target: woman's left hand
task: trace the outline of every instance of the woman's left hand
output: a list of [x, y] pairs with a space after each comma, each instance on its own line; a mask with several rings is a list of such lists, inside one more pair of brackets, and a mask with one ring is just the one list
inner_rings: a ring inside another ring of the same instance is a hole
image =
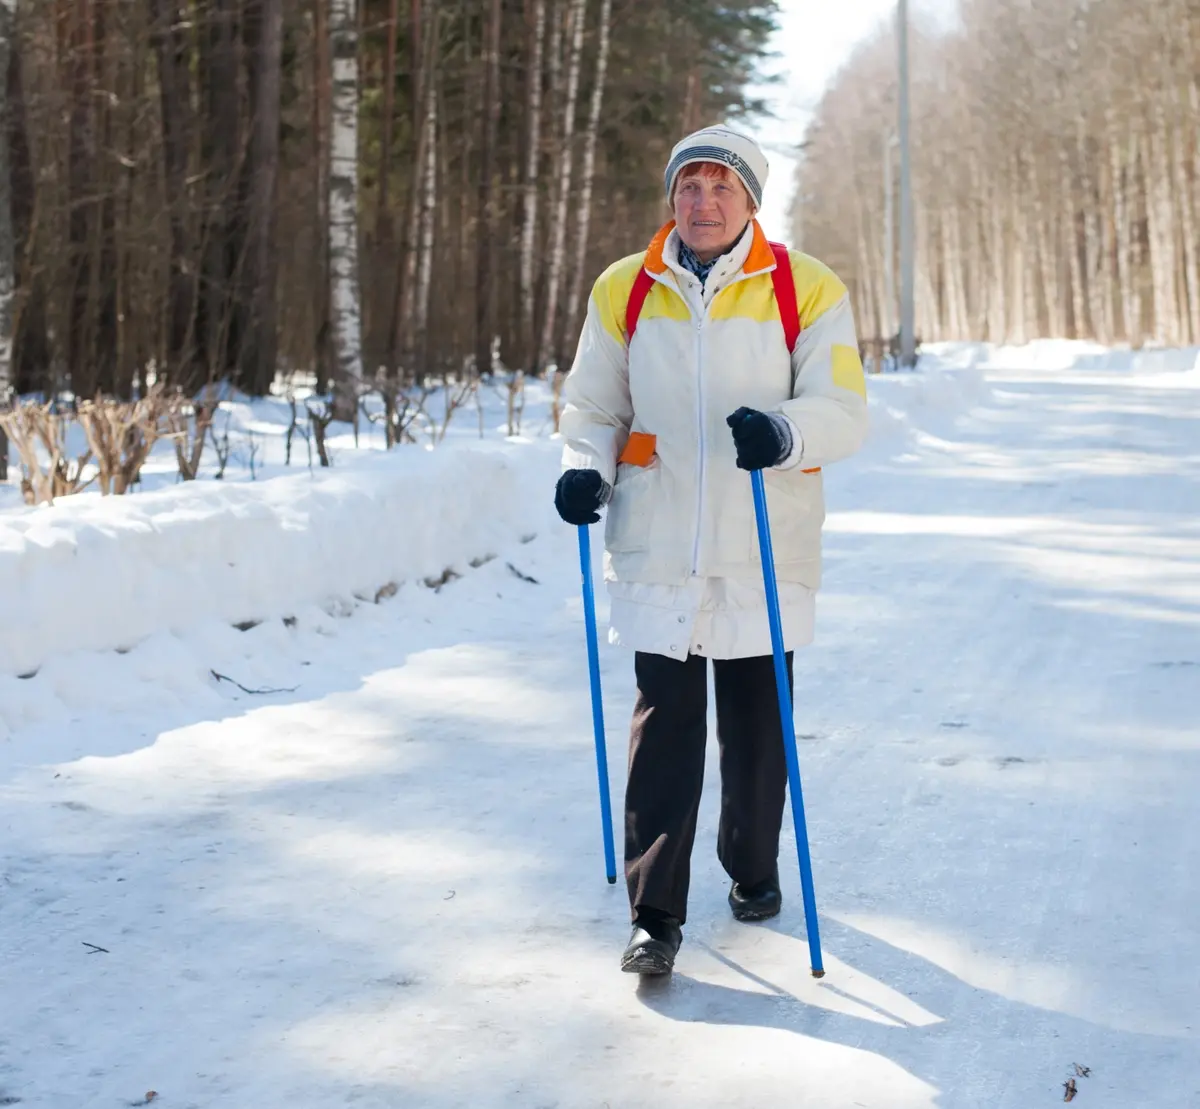
[[776, 466], [789, 457], [793, 447], [793, 437], [790, 424], [784, 416], [772, 413], [768, 414], [743, 406], [727, 417], [727, 424], [731, 429], [737, 452], [737, 467], [750, 471]]

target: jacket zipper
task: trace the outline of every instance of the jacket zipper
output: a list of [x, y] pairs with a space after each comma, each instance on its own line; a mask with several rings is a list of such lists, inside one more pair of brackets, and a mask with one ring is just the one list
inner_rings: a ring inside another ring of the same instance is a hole
[[[696, 354], [698, 409], [698, 433], [699, 473], [696, 505], [697, 509], [696, 531], [694, 540], [691, 575], [696, 577], [699, 567], [699, 555], [702, 537], [704, 488], [706, 473], [706, 444], [702, 357], [702, 334], [709, 308], [716, 298], [716, 293], [708, 305], [704, 305], [702, 288], [701, 293], [701, 314], [696, 323]], [[752, 275], [740, 272], [733, 276], [725, 288], [766, 271], [758, 271]]]
[[[704, 304], [702, 288], [701, 293], [701, 315], [696, 324], [696, 363], [697, 369], [699, 474], [697, 496], [697, 518], [692, 561], [692, 576], [697, 576], [699, 572], [699, 557], [703, 528], [703, 510], [706, 469], [706, 426], [702, 360], [702, 344], [703, 326], [707, 319], [708, 312], [717, 297], [715, 293], [708, 304]], [[725, 289], [752, 276], [739, 271], [723, 288]]]

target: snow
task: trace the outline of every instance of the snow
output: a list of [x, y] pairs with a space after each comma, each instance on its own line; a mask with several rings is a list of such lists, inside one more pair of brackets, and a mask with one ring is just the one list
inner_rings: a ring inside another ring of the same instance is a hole
[[[385, 454], [381, 431], [366, 423], [356, 451], [348, 425], [330, 439], [333, 468], [306, 468], [304, 441], [293, 442], [293, 465], [286, 466], [284, 438], [290, 416], [283, 400], [226, 402], [215, 423], [221, 437], [229, 436], [233, 455], [222, 482], [213, 481], [218, 462], [210, 449], [198, 482], [178, 483], [173, 447], [163, 442], [146, 468], [142, 491], [119, 499], [90, 492], [62, 498], [54, 506], [17, 507], [11, 482], [7, 511], [0, 509], [0, 577], [11, 589], [0, 629], [0, 674], [26, 674], [63, 652], [127, 649], [156, 631], [184, 631], [210, 619], [226, 625], [292, 617], [301, 607], [343, 606], [411, 581], [440, 577], [448, 567], [463, 574], [471, 561], [494, 556], [501, 546], [537, 532], [544, 505], [529, 496], [530, 482], [543, 481], [548, 458], [558, 456], [545, 422], [531, 421], [526, 438], [507, 437], [497, 394], [491, 389], [479, 421], [461, 415], [447, 427], [453, 450], [429, 448], [442, 426], [431, 427], [418, 444]], [[544, 388], [534, 384], [532, 401], [545, 403]], [[436, 397], [430, 408], [446, 423]]]
[[9, 513], [0, 518], [0, 576], [13, 590], [0, 631], [0, 672], [29, 672], [69, 646], [82, 650], [128, 648], [158, 630], [182, 631], [209, 619], [231, 624], [292, 616], [299, 608], [374, 596], [403, 582], [439, 576], [448, 566], [463, 572], [469, 559], [493, 556], [500, 547], [535, 531], [538, 514], [529, 495], [530, 462], [539, 478], [545, 473], [547, 451], [527, 450], [408, 451], [356, 460], [356, 465], [244, 484], [188, 483], [123, 500], [94, 494], [64, 498], [58, 505]]
[[[826, 580], [815, 645], [797, 658], [797, 722], [827, 977], [809, 976], [794, 848], [784, 839], [784, 914], [757, 926], [737, 924], [716, 857], [717, 760], [710, 759], [678, 972], [666, 983], [639, 983], [616, 969], [628, 933], [623, 887], [604, 883], [575, 535], [551, 517], [556, 450], [544, 437], [344, 459], [328, 476], [199, 484], [78, 509], [44, 551], [112, 575], [113, 554], [131, 551], [135, 586], [150, 578], [147, 552], [180, 527], [190, 577], [211, 618], [194, 621], [161, 584], [160, 624], [116, 649], [64, 651], [48, 634], [36, 677], [0, 676], [0, 1094], [24, 1106], [1027, 1108], [1060, 1101], [1079, 1063], [1076, 1105], [1112, 1109], [1200, 1102], [1200, 381], [1183, 354], [1152, 368], [1081, 363], [1074, 352], [938, 351], [925, 371], [870, 378], [875, 430], [866, 451], [829, 471]], [[243, 506], [250, 523], [209, 524], [249, 537], [257, 526], [276, 550], [263, 623], [239, 632], [216, 596], [221, 570], [184, 542], [187, 523], [152, 529], [162, 519]], [[601, 643], [613, 804], [619, 811], [633, 670], [627, 654]], [[404, 489], [427, 482], [424, 525], [455, 512], [443, 535], [393, 553], [366, 517], [397, 515], [389, 542], [409, 535]], [[394, 598], [354, 599], [384, 572], [404, 578]], [[419, 574], [447, 559], [463, 576], [434, 589]]]

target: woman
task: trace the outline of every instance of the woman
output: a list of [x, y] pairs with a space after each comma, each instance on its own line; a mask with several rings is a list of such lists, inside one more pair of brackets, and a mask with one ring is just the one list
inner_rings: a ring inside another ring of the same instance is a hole
[[[765, 470], [789, 677], [795, 648], [812, 641], [824, 509], [820, 468], [856, 452], [868, 425], [864, 379], [846, 287], [827, 267], [802, 253], [772, 250], [756, 220], [769, 165], [754, 140], [721, 126], [689, 135], [675, 147], [665, 172], [666, 197], [675, 215], [643, 252], [612, 264], [593, 288], [575, 362], [564, 384], [564, 471], [556, 488], [556, 508], [570, 525], [594, 523], [607, 504], [605, 573], [612, 602], [610, 640], [634, 649], [637, 686], [625, 803], [625, 871], [634, 928], [621, 962], [626, 972], [669, 973], [682, 938], [706, 746], [707, 659], [713, 663], [722, 787], [718, 856], [733, 883], [727, 900], [737, 920], [762, 920], [779, 913], [778, 851], [787, 776], [749, 472]], [[789, 345], [798, 315], [799, 338]]]

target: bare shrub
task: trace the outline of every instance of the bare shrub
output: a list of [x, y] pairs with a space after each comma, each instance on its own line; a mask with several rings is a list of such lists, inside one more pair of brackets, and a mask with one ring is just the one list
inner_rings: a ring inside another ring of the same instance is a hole
[[180, 477], [186, 481], [195, 480], [200, 469], [205, 443], [219, 404], [215, 396], [215, 391], [211, 386], [205, 388], [197, 399], [189, 400], [179, 394], [166, 408], [167, 428], [174, 442]]
[[131, 403], [107, 398], [81, 402], [77, 410], [77, 418], [84, 431], [98, 468], [98, 482], [103, 495], [126, 493], [140, 478], [140, 472], [158, 439], [171, 434], [169, 410], [178, 400], [156, 385], [143, 397]]
[[75, 457], [68, 457], [66, 438], [71, 422], [70, 415], [54, 411], [51, 403], [26, 402], [0, 414], [0, 422], [18, 454], [22, 470], [21, 489], [26, 504], [52, 503], [56, 498], [76, 493], [87, 487], [95, 477], [84, 480], [83, 473], [93, 456], [90, 449]]

